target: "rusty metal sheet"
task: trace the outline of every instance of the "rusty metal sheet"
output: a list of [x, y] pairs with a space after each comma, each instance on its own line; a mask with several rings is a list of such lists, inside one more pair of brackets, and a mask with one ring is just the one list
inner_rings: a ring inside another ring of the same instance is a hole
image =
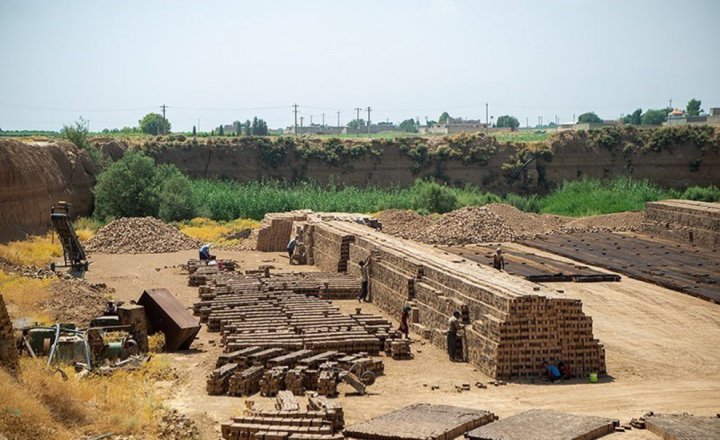
[[145, 307], [150, 333], [161, 332], [165, 335], [165, 344], [168, 351], [188, 349], [200, 329], [199, 320], [191, 314], [169, 290], [162, 288], [157, 288], [144, 291], [137, 303]]

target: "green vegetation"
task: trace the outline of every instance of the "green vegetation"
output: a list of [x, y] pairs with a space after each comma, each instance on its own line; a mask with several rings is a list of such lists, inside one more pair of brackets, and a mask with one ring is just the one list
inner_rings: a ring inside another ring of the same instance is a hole
[[88, 122], [81, 117], [70, 126], [63, 126], [61, 133], [62, 137], [68, 140], [82, 150], [86, 150], [92, 159], [99, 164], [101, 159], [101, 153], [90, 143], [89, 138]]
[[507, 127], [513, 129], [518, 128], [520, 124], [517, 118], [513, 116], [507, 115], [503, 115], [497, 118], [496, 127]]
[[602, 123], [603, 121], [596, 113], [592, 112], [587, 112], [578, 116], [578, 123]]
[[548, 140], [550, 138], [550, 134], [543, 130], [536, 130], [532, 131], [525, 131], [503, 132], [496, 132], [489, 134], [496, 138], [498, 142], [514, 142], [518, 143], [539, 142]]
[[95, 197], [95, 217], [101, 219], [125, 216], [144, 216], [149, 215], [159, 217], [167, 221], [191, 218], [194, 211], [194, 204], [190, 181], [173, 165], [156, 166], [154, 160], [138, 152], [129, 152], [120, 160], [113, 163], [99, 175], [94, 191]]
[[701, 105], [701, 101], [694, 98], [687, 103], [686, 111], [689, 117], [690, 116], [698, 116], [702, 112]]
[[161, 115], [157, 113], [147, 113], [139, 122], [139, 127], [141, 132], [146, 134], [157, 135], [169, 133], [171, 130], [171, 125], [169, 121]]

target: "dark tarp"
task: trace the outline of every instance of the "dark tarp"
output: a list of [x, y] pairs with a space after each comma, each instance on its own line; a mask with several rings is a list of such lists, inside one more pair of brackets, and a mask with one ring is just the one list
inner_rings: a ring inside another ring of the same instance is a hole
[[165, 342], [166, 350], [171, 351], [188, 349], [200, 329], [199, 319], [195, 318], [175, 297], [171, 292], [163, 288], [145, 290], [137, 303], [144, 306], [149, 328], [149, 333], [160, 331], [165, 335]]

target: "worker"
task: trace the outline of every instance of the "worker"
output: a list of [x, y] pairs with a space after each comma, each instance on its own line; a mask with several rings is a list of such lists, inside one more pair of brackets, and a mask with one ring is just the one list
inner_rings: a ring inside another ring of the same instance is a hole
[[502, 255], [502, 251], [499, 247], [498, 249], [497, 247], [496, 252], [493, 256], [493, 267], [498, 270], [503, 270], [505, 266], [504, 256]]
[[545, 361], [543, 365], [547, 376], [547, 379], [552, 382], [556, 382], [561, 379], [562, 375], [560, 371], [557, 366], [550, 362]]
[[464, 327], [460, 322], [460, 317], [461, 315], [459, 311], [455, 310], [453, 313], [452, 317], [449, 318], [449, 327], [447, 335], [447, 344], [450, 361], [454, 362], [456, 361], [457, 341], [457, 335], [458, 331]]
[[292, 260], [293, 254], [297, 245], [298, 240], [299, 236], [295, 235], [290, 241], [287, 246], [287, 248], [289, 259], [290, 264], [292, 264]]
[[368, 293], [369, 268], [369, 266], [371, 255], [369, 255], [366, 260], [357, 262], [360, 266], [361, 282], [361, 290], [358, 299], [359, 303], [366, 301]]
[[208, 261], [211, 259], [210, 248], [212, 246], [208, 243], [202, 246], [199, 250], [199, 259], [202, 261]]
[[402, 310], [400, 317], [400, 325], [398, 330], [403, 334], [404, 334], [405, 338], [409, 340], [409, 325], [408, 321], [409, 317], [409, 313], [411, 309], [409, 305], [405, 305]]

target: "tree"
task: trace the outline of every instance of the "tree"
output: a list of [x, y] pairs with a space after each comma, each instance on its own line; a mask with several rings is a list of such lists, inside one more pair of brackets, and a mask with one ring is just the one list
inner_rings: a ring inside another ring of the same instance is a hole
[[103, 220], [109, 217], [156, 216], [168, 221], [191, 218], [194, 212], [194, 202], [189, 180], [173, 165], [156, 165], [154, 160], [137, 151], [130, 151], [119, 160], [113, 163], [98, 176], [97, 184], [93, 190], [95, 197], [95, 216]]
[[351, 129], [356, 129], [359, 127], [364, 127], [366, 124], [364, 120], [365, 119], [355, 119], [351, 121], [350, 121], [347, 126]]
[[62, 137], [68, 140], [82, 150], [86, 150], [93, 161], [99, 163], [101, 159], [101, 155], [97, 148], [96, 148], [90, 143], [89, 138], [88, 121], [81, 116], [71, 126], [64, 125], [61, 131]]
[[169, 121], [161, 115], [157, 113], [147, 113], [139, 122], [140, 130], [144, 133], [154, 135], [159, 135], [165, 133], [169, 133], [171, 130], [171, 125]]
[[426, 123], [427, 127], [430, 128], [431, 128], [438, 124], [438, 122], [433, 120], [427, 120]]
[[196, 126], [193, 126], [192, 132], [192, 136], [195, 137], [197, 134], [196, 130]]
[[517, 128], [520, 124], [517, 118], [513, 116], [507, 115], [503, 115], [497, 118], [496, 127], [508, 127], [513, 130]]
[[257, 123], [254, 129], [253, 130], [253, 134], [257, 136], [267, 136], [268, 134], [268, 130], [267, 123], [262, 119], [257, 119]]
[[593, 112], [587, 112], [580, 115], [579, 115], [578, 119], [578, 123], [602, 123], [603, 121], [598, 115]]
[[642, 115], [641, 122], [642, 125], [660, 125], [665, 122], [666, 122], [668, 113], [673, 109], [665, 108], [667, 109], [649, 109]]
[[246, 121], [244, 124], [244, 134], [247, 136], [251, 136], [252, 134], [251, 124], [250, 120], [246, 120]]
[[220, 126], [219, 124], [218, 131], [218, 135], [220, 136], [224, 136], [224, 128], [222, 124]]
[[448, 113], [449, 112], [443, 112], [440, 116], [438, 120], [438, 124], [445, 124], [447, 123], [450, 116]]
[[238, 121], [234, 121], [233, 123], [233, 127], [235, 135], [238, 136], [242, 135], [243, 133], [243, 129], [244, 125], [242, 122]]
[[687, 103], [686, 111], [688, 116], [699, 116], [702, 111], [701, 108], [701, 101], [694, 98]]
[[623, 117], [622, 119], [623, 123], [633, 125], [641, 125], [642, 121], [642, 110], [643, 109], [639, 108], [632, 113]]
[[414, 120], [415, 119], [409, 119], [402, 121], [398, 126], [401, 131], [412, 133], [416, 133], [418, 130], [417, 131], [417, 126]]

